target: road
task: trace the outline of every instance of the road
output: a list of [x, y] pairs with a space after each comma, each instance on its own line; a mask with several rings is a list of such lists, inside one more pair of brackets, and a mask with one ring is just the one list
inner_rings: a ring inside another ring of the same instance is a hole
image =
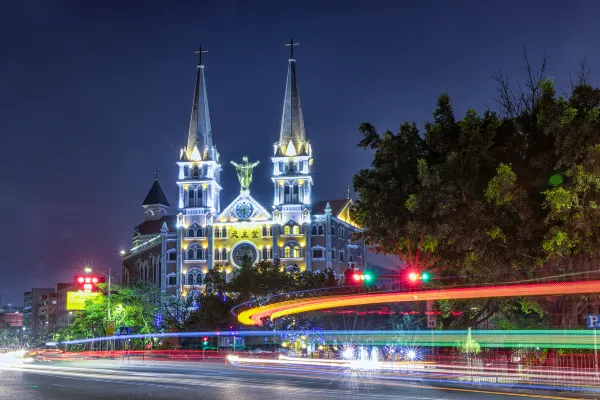
[[3, 362], [0, 358], [0, 400], [17, 399], [29, 400], [114, 399], [136, 400], [141, 399], [188, 399], [267, 400], [350, 399], [410, 399], [414, 400], [461, 399], [505, 399], [560, 398], [555, 396], [542, 396], [494, 393], [492, 389], [480, 390], [436, 387], [417, 382], [382, 380], [367, 373], [332, 371], [282, 370], [261, 367], [250, 368], [231, 365], [227, 362], [185, 362], [103, 361], [63, 361], [55, 363], [45, 363], [23, 364], [15, 362]]

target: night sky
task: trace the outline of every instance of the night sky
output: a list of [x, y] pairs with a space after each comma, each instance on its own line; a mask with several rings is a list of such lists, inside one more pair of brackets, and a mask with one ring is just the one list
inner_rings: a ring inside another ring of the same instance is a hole
[[0, 201], [4, 216], [0, 233], [0, 289], [3, 303], [23, 304], [23, 292], [32, 287], [53, 287], [59, 281], [70, 281], [83, 262], [93, 262], [98, 269], [120, 271], [119, 250], [130, 245], [132, 227], [143, 219], [142, 201], [151, 185], [155, 170], [171, 204], [176, 204], [177, 159], [186, 139], [197, 58], [192, 52], [201, 43], [210, 50], [204, 57], [213, 134], [224, 166], [222, 208], [238, 194], [239, 186], [231, 162], [245, 155], [262, 163], [256, 168], [251, 193], [268, 208], [271, 204], [270, 158], [273, 144], [278, 138], [288, 58], [284, 43], [292, 34], [300, 43], [296, 55], [307, 135], [314, 148], [315, 200], [344, 197], [354, 172], [370, 163], [370, 154], [357, 148], [359, 122], [370, 121], [381, 129], [396, 129], [404, 119], [422, 123], [431, 116], [438, 93], [449, 92], [459, 115], [471, 106], [481, 112], [496, 107], [493, 73], [502, 70], [515, 82], [522, 76], [524, 45], [535, 64], [547, 50], [550, 70], [559, 88], [565, 88], [583, 56], [587, 55], [592, 84], [598, 85], [600, 77], [600, 4], [596, 1], [454, 1], [272, 1], [198, 1], [192, 2], [114, 1], [5, 1], [0, 4], [0, 129], [1, 138]]

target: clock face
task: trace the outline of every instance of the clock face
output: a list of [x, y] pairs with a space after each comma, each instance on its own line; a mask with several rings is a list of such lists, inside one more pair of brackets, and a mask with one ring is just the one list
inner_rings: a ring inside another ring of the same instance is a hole
[[252, 214], [254, 210], [252, 204], [246, 201], [241, 201], [243, 202], [238, 203], [235, 210], [236, 215], [239, 219], [244, 220], [249, 219]]

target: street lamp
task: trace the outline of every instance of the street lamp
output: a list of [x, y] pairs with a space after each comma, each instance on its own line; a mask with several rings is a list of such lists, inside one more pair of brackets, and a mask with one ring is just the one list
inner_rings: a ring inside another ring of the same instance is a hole
[[[109, 278], [108, 279], [108, 321], [112, 320], [111, 319], [110, 305], [111, 287], [111, 268], [109, 268], [109, 273], [108, 275], [102, 272], [97, 271], [99, 273], [105, 277]], [[87, 265], [84, 269], [85, 274], [86, 273], [90, 273], [92, 272], [92, 268], [88, 266]]]

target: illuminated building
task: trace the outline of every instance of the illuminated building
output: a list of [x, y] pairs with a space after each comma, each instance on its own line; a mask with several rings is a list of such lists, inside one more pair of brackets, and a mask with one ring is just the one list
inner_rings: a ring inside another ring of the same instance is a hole
[[345, 198], [326, 201], [314, 201], [312, 170], [313, 152], [306, 133], [296, 73], [296, 62], [293, 53], [295, 43], [290, 42], [291, 56], [288, 63], [287, 77], [279, 140], [272, 147], [271, 159], [273, 190], [273, 203], [263, 207], [251, 194], [252, 170], [266, 165], [243, 158], [243, 162], [231, 162], [237, 170], [240, 193], [228, 206], [221, 207], [221, 192], [227, 186], [221, 180], [222, 162], [213, 137], [202, 57], [203, 49], [197, 51], [200, 57], [197, 68], [192, 110], [186, 146], [180, 151], [178, 165], [177, 215], [168, 214], [169, 204], [156, 178], [143, 204], [146, 216], [145, 220], [135, 228], [133, 247], [123, 253], [123, 279], [126, 284], [140, 278], [160, 285], [163, 292], [185, 291], [202, 284], [206, 273], [216, 265], [223, 265], [228, 279], [246, 256], [253, 262], [279, 259], [283, 267], [323, 271], [330, 267], [342, 280], [344, 271], [349, 267], [361, 269], [365, 264], [365, 249], [362, 243], [352, 240], [352, 234], [360, 230], [350, 219], [349, 211], [352, 203], [349, 194]]

